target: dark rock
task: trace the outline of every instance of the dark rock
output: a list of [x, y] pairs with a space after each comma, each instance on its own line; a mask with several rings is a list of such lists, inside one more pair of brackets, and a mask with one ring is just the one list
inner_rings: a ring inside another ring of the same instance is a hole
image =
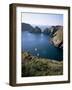
[[37, 26], [36, 25], [35, 30], [34, 32], [39, 33], [41, 33], [41, 29]]
[[22, 31], [27, 31], [31, 32], [35, 30], [34, 29], [30, 24], [22, 23], [21, 26], [22, 24], [21, 28], [22, 26]]
[[51, 32], [49, 28], [46, 28], [43, 32], [44, 34], [48, 34], [48, 36]]

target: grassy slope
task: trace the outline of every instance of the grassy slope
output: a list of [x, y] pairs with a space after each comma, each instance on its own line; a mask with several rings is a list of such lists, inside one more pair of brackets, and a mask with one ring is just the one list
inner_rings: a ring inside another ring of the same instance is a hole
[[23, 52], [22, 55], [22, 77], [27, 76], [40, 76], [53, 75], [62, 75], [63, 73], [63, 62], [61, 61], [57, 61], [48, 59], [44, 59], [36, 57], [33, 56], [26, 52]]

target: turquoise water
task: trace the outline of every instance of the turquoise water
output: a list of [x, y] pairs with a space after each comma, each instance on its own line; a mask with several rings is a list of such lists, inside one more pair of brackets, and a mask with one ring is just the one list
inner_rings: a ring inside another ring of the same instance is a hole
[[43, 58], [53, 59], [56, 60], [63, 60], [63, 50], [59, 48], [56, 47], [51, 43], [50, 38], [48, 35], [41, 33], [37, 34], [35, 33], [31, 33], [27, 31], [22, 31], [21, 40], [22, 51], [26, 51], [31, 53], [32, 55], [37, 56]]

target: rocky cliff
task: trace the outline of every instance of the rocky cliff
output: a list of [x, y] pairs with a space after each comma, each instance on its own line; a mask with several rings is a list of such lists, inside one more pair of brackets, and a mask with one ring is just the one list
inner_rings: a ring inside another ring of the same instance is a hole
[[63, 46], [63, 27], [62, 26], [57, 28], [59, 29], [53, 34], [52, 41], [55, 46], [58, 47], [62, 48]]
[[31, 33], [41, 33], [41, 29], [37, 26], [35, 28], [31, 25], [30, 24], [22, 23], [22, 31], [29, 31]]

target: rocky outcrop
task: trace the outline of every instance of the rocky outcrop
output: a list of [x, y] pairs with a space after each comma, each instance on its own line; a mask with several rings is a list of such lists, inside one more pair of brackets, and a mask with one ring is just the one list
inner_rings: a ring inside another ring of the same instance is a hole
[[22, 31], [27, 31], [31, 32], [35, 30], [34, 29], [30, 24], [22, 23], [21, 26], [22, 24], [21, 28], [22, 26]]
[[53, 36], [54, 33], [62, 28], [62, 26], [53, 26], [49, 27], [45, 29], [44, 29], [43, 33], [46, 34], [50, 35], [48, 36]]
[[61, 27], [57, 27], [59, 28], [53, 35], [52, 41], [54, 45], [54, 46], [62, 48], [63, 46], [63, 28]]
[[37, 33], [41, 33], [41, 29], [37, 26], [33, 29], [36, 29], [32, 32]]
[[48, 36], [51, 32], [52, 31], [48, 28], [46, 28], [43, 32], [44, 34], [48, 34]]
[[41, 33], [41, 29], [37, 26], [35, 28], [31, 25], [30, 24], [22, 23], [22, 31], [28, 31], [32, 33]]

